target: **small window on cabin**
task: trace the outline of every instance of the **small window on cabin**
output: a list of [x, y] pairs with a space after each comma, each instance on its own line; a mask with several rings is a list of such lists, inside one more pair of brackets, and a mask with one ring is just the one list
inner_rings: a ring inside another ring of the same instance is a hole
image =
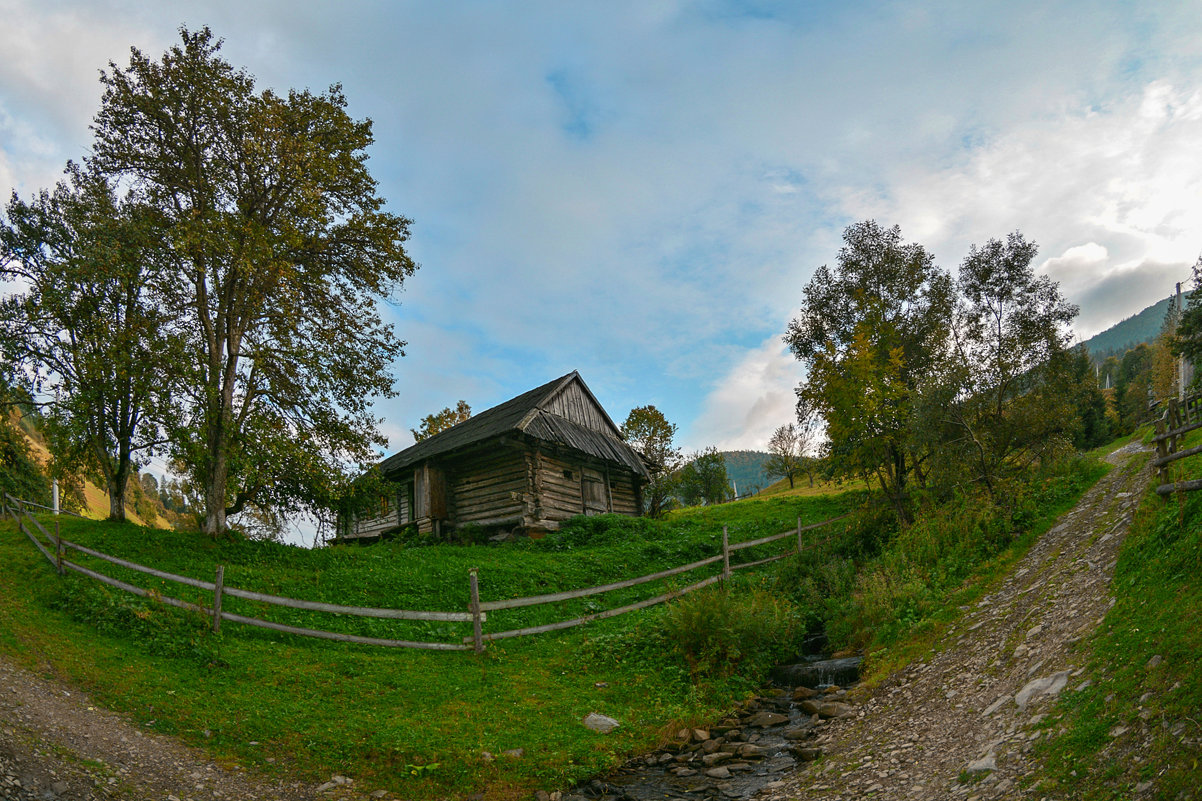
[[390, 508], [388, 495], [380, 495], [380, 517], [387, 516]]
[[563, 477], [566, 479], [571, 480], [575, 477], [572, 470], [564, 469], [563, 472]]

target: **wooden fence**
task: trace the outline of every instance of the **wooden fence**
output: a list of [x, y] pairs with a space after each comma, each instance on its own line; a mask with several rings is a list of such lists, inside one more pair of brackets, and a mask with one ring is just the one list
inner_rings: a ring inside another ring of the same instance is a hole
[[1158, 470], [1159, 482], [1156, 492], [1163, 497], [1176, 492], [1187, 492], [1202, 489], [1202, 479], [1173, 482], [1170, 477], [1168, 467], [1173, 462], [1202, 453], [1202, 446], [1185, 449], [1179, 448], [1185, 435], [1202, 427], [1202, 395], [1187, 396], [1182, 403], [1175, 399], [1169, 400], [1161, 417], [1156, 423], [1156, 434], [1153, 439], [1157, 454], [1152, 463]]
[[[846, 515], [803, 526], [799, 518], [796, 529], [731, 545], [727, 529], [723, 528], [722, 553], [678, 567], [606, 585], [529, 597], [490, 601], [480, 600], [478, 568], [471, 568], [468, 578], [469, 602], [467, 612], [420, 611], [358, 607], [299, 600], [225, 586], [223, 565], [217, 565], [213, 582], [173, 574], [121, 559], [61, 538], [56, 520], [53, 536], [27, 509], [25, 502], [6, 494], [0, 501], [0, 517], [9, 516], [62, 576], [67, 569], [127, 592], [204, 615], [212, 620], [213, 631], [219, 631], [222, 620], [296, 635], [369, 645], [483, 653], [486, 641], [525, 636], [565, 629], [656, 605], [729, 578], [734, 570], [747, 569], [782, 559], [817, 545], [804, 543], [803, 533], [846, 519]], [[287, 625], [232, 613], [221, 609], [226, 596], [290, 608], [360, 617], [472, 624], [472, 634], [455, 643], [411, 641], [360, 636]], [[489, 612], [572, 600], [632, 587], [678, 575], [721, 562], [719, 574], [638, 602], [565, 621], [492, 633], [482, 630]], [[150, 591], [122, 581], [63, 558], [67, 548], [134, 571], [213, 593], [213, 601], [208, 607]], [[731, 565], [732, 553], [794, 537], [797, 544], [774, 556]], [[34, 532], [35, 527], [48, 542], [44, 543]]]

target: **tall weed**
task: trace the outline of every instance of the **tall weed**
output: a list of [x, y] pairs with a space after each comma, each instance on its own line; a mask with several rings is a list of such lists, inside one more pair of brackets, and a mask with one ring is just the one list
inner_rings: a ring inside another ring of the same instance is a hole
[[786, 599], [760, 588], [744, 591], [721, 587], [702, 590], [678, 599], [665, 613], [663, 623], [667, 641], [686, 662], [695, 678], [731, 676], [736, 670], [747, 676], [761, 676], [778, 658], [795, 651], [796, 641], [804, 629], [797, 607]]

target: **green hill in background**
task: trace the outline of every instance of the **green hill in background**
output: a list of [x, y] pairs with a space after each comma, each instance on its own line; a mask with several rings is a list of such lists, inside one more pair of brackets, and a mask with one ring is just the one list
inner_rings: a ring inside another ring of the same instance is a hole
[[[1126, 351], [1143, 343], [1151, 343], [1160, 332], [1173, 297], [1169, 296], [1134, 315], [1125, 319], [1106, 330], [1083, 342], [1094, 361], [1100, 363], [1111, 355], [1121, 358]], [[1191, 293], [1186, 292], [1185, 301]]]
[[725, 460], [728, 477], [735, 486], [739, 495], [743, 496], [770, 486], [776, 480], [768, 477], [764, 470], [764, 465], [770, 457], [769, 453], [757, 451], [726, 451], [721, 453]]

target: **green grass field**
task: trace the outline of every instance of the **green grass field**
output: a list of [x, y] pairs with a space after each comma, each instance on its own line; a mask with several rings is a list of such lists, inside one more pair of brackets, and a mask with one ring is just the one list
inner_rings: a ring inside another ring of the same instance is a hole
[[[337, 772], [353, 776], [361, 788], [385, 787], [406, 797], [428, 798], [488, 793], [489, 797], [521, 797], [536, 789], [560, 789], [656, 745], [682, 724], [712, 720], [748, 694], [760, 677], [735, 675], [698, 682], [656, 633], [662, 607], [562, 632], [493, 643], [484, 654], [384, 649], [306, 639], [225, 623], [221, 635], [209, 634], [206, 620], [103, 587], [73, 573], [62, 579], [9, 521], [0, 527], [0, 648], [27, 666], [84, 687], [107, 706], [127, 712], [142, 724], [270, 772], [285, 771], [316, 781]], [[692, 511], [663, 522], [617, 518], [581, 519], [557, 536], [500, 546], [398, 548], [389, 544], [307, 550], [263, 542], [213, 542], [199, 535], [62, 518], [63, 538], [142, 564], [210, 582], [218, 563], [226, 565], [226, 585], [298, 598], [352, 605], [464, 611], [468, 602], [468, 568], [480, 568], [481, 595], [486, 601], [610, 583], [718, 554], [724, 524], [734, 542], [748, 540], [844, 513], [858, 498], [849, 495], [809, 499], [772, 499]], [[226, 597], [225, 610], [296, 625], [383, 637], [454, 642], [471, 630], [462, 624], [369, 620], [271, 607]], [[486, 631], [566, 619], [666, 591], [659, 582], [604, 596], [496, 613]], [[119, 579], [208, 605], [208, 594], [84, 557], [72, 557]], [[593, 711], [616, 717], [623, 725], [611, 735], [597, 735], [579, 724]], [[737, 577], [739, 586], [761, 585], [769, 574], [761, 570]], [[787, 546], [788, 541], [742, 552], [748, 561]], [[677, 579], [678, 586], [715, 572], [715, 566]], [[485, 758], [520, 747], [522, 758]]]
[[[0, 650], [28, 667], [86, 689], [104, 705], [129, 713], [140, 725], [178, 736], [223, 758], [313, 781], [349, 774], [361, 790], [385, 788], [411, 800], [486, 794], [490, 798], [525, 798], [535, 790], [562, 790], [661, 743], [682, 726], [713, 722], [760, 686], [772, 661], [797, 655], [802, 632], [831, 631], [833, 647], [874, 648], [879, 665], [894, 662], [954, 612], [958, 597], [1000, 570], [1103, 472], [1096, 462], [1083, 461], [1032, 479], [1005, 509], [982, 508], [969, 498], [919, 510], [918, 523], [900, 533], [868, 492], [769, 494], [736, 503], [678, 511], [661, 521], [613, 517], [577, 518], [551, 537], [496, 546], [347, 546], [310, 550], [260, 542], [212, 542], [201, 535], [63, 518], [63, 537], [134, 562], [208, 581], [223, 564], [227, 586], [337, 604], [456, 611], [468, 608], [468, 569], [479, 568], [481, 597], [491, 601], [598, 585], [663, 570], [719, 553], [723, 525], [738, 543], [852, 512], [850, 520], [808, 532], [805, 554], [734, 575], [729, 594], [692, 594], [684, 600], [570, 630], [491, 643], [485, 654], [399, 650], [307, 639], [231, 624], [214, 636], [206, 619], [105, 588], [73, 574], [61, 579], [11, 522], [0, 523]], [[388, 638], [458, 642], [471, 631], [468, 624], [370, 620], [272, 607], [226, 597], [225, 610], [294, 625]], [[715, 565], [670, 580], [563, 603], [495, 612], [485, 633], [567, 619], [660, 594], [717, 572]], [[81, 557], [90, 567], [161, 593], [209, 604], [209, 594]], [[886, 599], [873, 589], [892, 570], [914, 577], [905, 596]], [[620, 720], [617, 731], [599, 736], [580, 725], [590, 711]], [[736, 561], [753, 561], [789, 547], [790, 539], [737, 553]], [[522, 748], [521, 758], [500, 754]]]

